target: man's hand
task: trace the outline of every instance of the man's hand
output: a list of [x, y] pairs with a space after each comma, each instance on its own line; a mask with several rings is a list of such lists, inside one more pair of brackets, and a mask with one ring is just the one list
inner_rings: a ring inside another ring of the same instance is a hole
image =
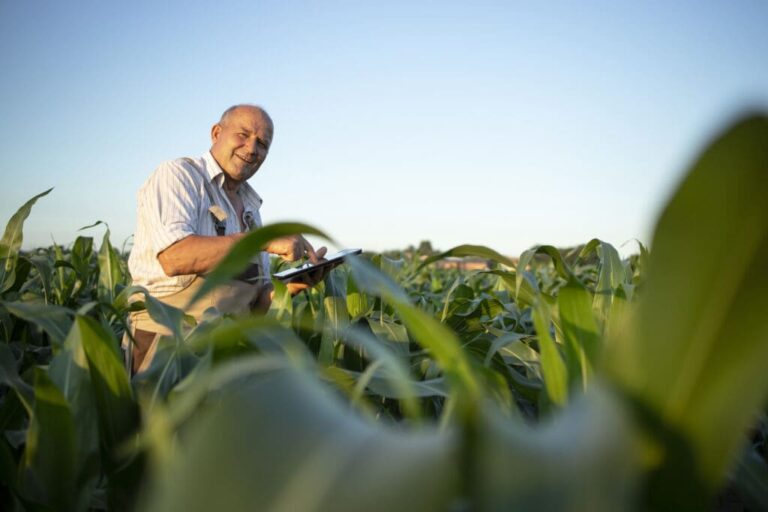
[[[326, 266], [300, 276], [291, 281], [285, 283], [288, 291], [293, 296], [316, 285], [323, 280], [332, 269], [330, 266]], [[317, 251], [319, 255], [320, 253], [325, 254], [324, 247]], [[270, 297], [274, 296], [274, 290], [271, 290]]]
[[327, 251], [326, 247], [322, 247], [316, 251], [308, 241], [301, 235], [293, 235], [287, 237], [276, 239], [269, 243], [265, 251], [279, 256], [286, 261], [295, 261], [307, 256], [312, 263], [316, 263], [323, 258]]
[[[317, 250], [301, 235], [294, 235], [273, 240], [266, 246], [266, 252], [280, 256], [284, 261], [296, 261], [306, 256], [314, 264], [318, 263], [327, 253], [327, 247], [322, 247]], [[285, 283], [289, 293], [293, 296], [314, 286], [324, 279], [330, 268], [323, 268], [303, 275], [299, 280]], [[257, 309], [267, 311], [274, 296], [274, 289], [268, 289], [262, 294], [263, 298]]]

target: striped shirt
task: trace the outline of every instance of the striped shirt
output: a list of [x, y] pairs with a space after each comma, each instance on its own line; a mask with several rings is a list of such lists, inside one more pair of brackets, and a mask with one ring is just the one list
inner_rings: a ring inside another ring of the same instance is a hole
[[[134, 243], [128, 262], [133, 284], [145, 287], [154, 297], [163, 297], [182, 290], [191, 283], [196, 275], [183, 275], [170, 277], [165, 274], [157, 258], [158, 254], [174, 243], [190, 235], [217, 236], [215, 223], [209, 209], [212, 205], [204, 180], [208, 180], [211, 185], [208, 189], [214, 194], [213, 203], [226, 213], [226, 234], [242, 232], [235, 210], [222, 188], [225, 175], [211, 154], [208, 152], [198, 159], [180, 159], [164, 162], [150, 176], [137, 192], [137, 225], [134, 237]], [[245, 215], [252, 215], [254, 228], [262, 224], [259, 212], [262, 200], [249, 184], [243, 183], [237, 192], [244, 203]], [[262, 252], [254, 260], [263, 269], [270, 270], [267, 252]], [[261, 275], [261, 281], [269, 281], [269, 275]]]

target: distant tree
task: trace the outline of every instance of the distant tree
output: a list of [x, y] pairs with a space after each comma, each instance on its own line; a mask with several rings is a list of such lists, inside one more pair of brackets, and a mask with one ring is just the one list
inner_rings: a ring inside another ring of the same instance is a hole
[[424, 255], [429, 256], [435, 253], [432, 246], [431, 242], [427, 240], [420, 241], [417, 251], [419, 255]]

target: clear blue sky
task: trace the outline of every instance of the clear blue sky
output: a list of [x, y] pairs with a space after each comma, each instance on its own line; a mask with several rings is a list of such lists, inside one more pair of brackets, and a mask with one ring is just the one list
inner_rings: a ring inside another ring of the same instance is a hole
[[108, 222], [118, 245], [134, 231], [135, 191], [161, 161], [205, 152], [209, 146], [209, 128], [224, 109], [237, 102], [262, 103], [276, 120], [276, 134], [269, 158], [251, 183], [265, 199], [263, 214], [265, 221], [300, 220], [324, 229], [343, 245], [375, 250], [401, 248], [427, 238], [442, 250], [461, 243], [484, 244], [512, 256], [537, 242], [569, 246], [597, 236], [618, 246], [636, 237], [647, 242], [658, 210], [694, 155], [721, 124], [747, 108], [768, 108], [768, 3], [762, 0], [719, 2], [546, 2], [350, 1], [137, 2], [0, 0], [0, 223], [4, 223], [27, 198], [52, 186], [53, 192], [38, 202], [25, 226], [25, 247], [73, 242], [79, 228], [99, 220]]

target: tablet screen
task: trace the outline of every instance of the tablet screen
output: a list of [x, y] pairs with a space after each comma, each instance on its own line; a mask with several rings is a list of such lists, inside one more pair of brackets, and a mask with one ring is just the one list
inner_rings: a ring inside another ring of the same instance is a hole
[[355, 249], [345, 249], [327, 257], [316, 264], [309, 262], [307, 262], [295, 268], [285, 270], [274, 274], [274, 277], [281, 280], [289, 280], [306, 273], [329, 266], [335, 267], [343, 262], [345, 257], [362, 253], [362, 249], [357, 248]]

